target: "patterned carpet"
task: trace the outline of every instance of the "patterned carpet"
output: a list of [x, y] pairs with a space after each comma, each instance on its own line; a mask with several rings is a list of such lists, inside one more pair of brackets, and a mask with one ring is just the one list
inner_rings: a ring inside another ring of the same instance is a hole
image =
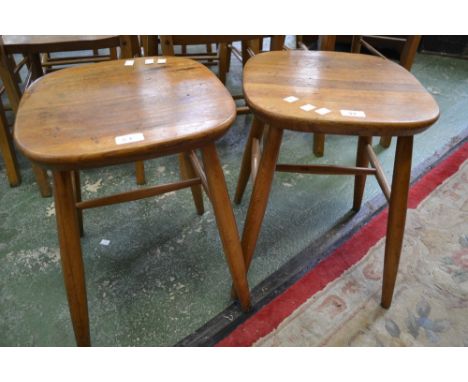
[[218, 344], [222, 346], [363, 346], [468, 346], [468, 144], [465, 145], [420, 180], [411, 190], [405, 237], [393, 303], [389, 311], [380, 307], [381, 281], [385, 240], [384, 236], [387, 215], [386, 210], [376, 217], [329, 257], [298, 282]]

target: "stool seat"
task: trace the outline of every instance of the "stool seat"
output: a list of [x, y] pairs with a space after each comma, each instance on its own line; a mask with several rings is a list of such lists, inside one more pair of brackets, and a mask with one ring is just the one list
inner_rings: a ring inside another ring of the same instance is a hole
[[[414, 135], [424, 130], [436, 121], [439, 115], [438, 105], [417, 79], [401, 66], [379, 57], [339, 52], [317, 51], [279, 51], [260, 54], [250, 59], [244, 69], [244, 90], [246, 101], [257, 117], [269, 124], [275, 124], [291, 130], [335, 134], [396, 136]], [[307, 103], [315, 107], [308, 111], [299, 108]], [[330, 110], [323, 115], [316, 112], [322, 108]], [[346, 111], [359, 111], [358, 116], [351, 116]], [[296, 101], [290, 102], [284, 101], [288, 97], [297, 97]], [[345, 115], [341, 115], [341, 110], [345, 110]]]
[[132, 66], [125, 66], [125, 59], [92, 65], [71, 68], [52, 73], [38, 80], [28, 88], [22, 98], [15, 125], [15, 139], [22, 151], [33, 161], [49, 167], [73, 170], [79, 162], [79, 168], [101, 166], [150, 158], [190, 149], [215, 140], [225, 133], [236, 117], [235, 103], [227, 90], [211, 71], [201, 64], [189, 59], [173, 57], [166, 57], [166, 63], [158, 63], [156, 56], [153, 64], [145, 64], [145, 58], [135, 58]]

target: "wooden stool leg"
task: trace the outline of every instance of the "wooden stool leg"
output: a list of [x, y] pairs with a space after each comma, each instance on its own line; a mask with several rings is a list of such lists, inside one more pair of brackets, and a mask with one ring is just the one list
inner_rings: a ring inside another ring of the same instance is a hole
[[320, 133], [314, 133], [313, 138], [313, 152], [317, 157], [321, 157], [324, 155], [325, 135], [326, 134]]
[[[181, 153], [177, 156], [179, 157], [180, 175], [182, 180], [196, 178], [197, 176], [195, 171], [189, 158], [187, 153]], [[202, 189], [201, 185], [195, 185], [191, 187], [192, 195], [197, 212], [200, 216], [204, 213], [204, 209]]]
[[[73, 171], [73, 176], [72, 180], [74, 193], [75, 197], [75, 202], [80, 202], [82, 201], [81, 192], [81, 188], [80, 175], [79, 170], [75, 170], [77, 171]], [[83, 214], [81, 209], [77, 209], [78, 224], [79, 226], [80, 232], [80, 236], [83, 237], [84, 236], [83, 219]]]
[[381, 146], [385, 148], [388, 148], [391, 144], [392, 137], [390, 136], [382, 136], [379, 143], [380, 143]]
[[398, 268], [404, 233], [411, 168], [413, 137], [398, 137], [396, 150], [389, 210], [386, 241], [381, 304], [383, 308], [389, 308], [391, 304]]
[[213, 143], [202, 149], [203, 161], [212, 203], [216, 220], [224, 250], [233, 281], [234, 287], [240, 302], [243, 311], [250, 310], [250, 296], [245, 265], [244, 263], [240, 241], [236, 223], [226, 185], [224, 176], [215, 146]]
[[4, 159], [5, 167], [8, 180], [11, 187], [18, 186], [21, 182], [21, 178], [20, 173], [18, 167], [16, 156], [10, 132], [3, 114], [0, 109], [0, 152]]
[[[369, 161], [368, 156], [366, 152], [366, 145], [372, 143], [372, 137], [368, 137], [360, 136], [358, 139], [358, 143], [356, 161], [356, 167], [368, 167]], [[353, 210], [358, 211], [361, 207], [367, 175], [356, 175], [355, 178], [354, 187]]]
[[283, 134], [283, 130], [270, 125], [264, 150], [259, 167], [257, 176], [254, 184], [243, 232], [242, 241], [242, 247], [247, 271], [252, 259], [258, 237], [265, 212], [271, 187]]
[[75, 205], [75, 197], [73, 189], [73, 176], [72, 172], [54, 172], [54, 192], [57, 227], [60, 246], [60, 251], [62, 267], [70, 312], [76, 340], [78, 346], [90, 346], [90, 341], [89, 322], [84, 270], [80, 242], [78, 222]]
[[139, 162], [135, 162], [136, 180], [137, 185], [144, 185], [146, 182], [145, 174], [144, 163], [143, 161], [137, 161]]
[[52, 191], [49, 183], [48, 176], [46, 170], [33, 163], [32, 166], [33, 172], [34, 174], [42, 197], [49, 197], [52, 195]]
[[245, 190], [251, 171], [252, 145], [253, 139], [261, 139], [264, 127], [263, 123], [254, 116], [252, 123], [247, 142], [244, 150], [240, 172], [239, 176], [235, 195], [234, 202], [238, 204], [241, 202], [243, 194]]

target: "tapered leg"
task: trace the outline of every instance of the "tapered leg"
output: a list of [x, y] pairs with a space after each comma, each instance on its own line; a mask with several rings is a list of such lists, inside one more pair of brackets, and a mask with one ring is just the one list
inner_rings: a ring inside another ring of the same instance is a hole
[[209, 188], [215, 216], [228, 265], [231, 273], [235, 290], [240, 302], [242, 308], [245, 312], [250, 309], [250, 296], [246, 271], [237, 226], [227, 190], [224, 176], [215, 146], [213, 143], [202, 149], [203, 162]]
[[243, 232], [242, 241], [242, 248], [247, 271], [251, 262], [262, 223], [266, 208], [276, 165], [282, 138], [283, 130], [270, 125], [266, 140], [266, 144], [264, 150], [260, 163], [257, 176], [254, 184]]
[[139, 162], [135, 162], [136, 180], [137, 185], [142, 185], [146, 183], [145, 175], [144, 162], [142, 161], [137, 161]]
[[382, 147], [387, 148], [391, 145], [391, 141], [392, 137], [390, 136], [382, 136], [379, 143]]
[[73, 172], [57, 172], [53, 173], [54, 181], [54, 192], [57, 226], [60, 248], [60, 253], [65, 284], [70, 312], [76, 340], [78, 346], [90, 346], [89, 322], [84, 270], [80, 241], [78, 221], [75, 205], [75, 197], [73, 189]]
[[32, 166], [33, 172], [34, 174], [42, 197], [50, 197], [52, 194], [52, 190], [50, 186], [48, 177], [47, 172], [46, 170], [33, 163]]
[[[80, 174], [79, 170], [75, 170], [77, 171], [73, 171], [73, 176], [72, 180], [74, 193], [75, 197], [75, 202], [81, 202], [82, 200], [81, 193], [81, 189]], [[83, 237], [84, 236], [83, 219], [83, 214], [81, 209], [77, 209], [78, 224], [79, 226], [80, 232], [80, 236]]]
[[403, 239], [406, 217], [408, 194], [410, 178], [413, 141], [413, 136], [408, 137], [398, 137], [396, 150], [389, 210], [386, 241], [381, 304], [383, 308], [389, 308], [391, 304], [397, 274]]
[[320, 133], [314, 133], [313, 138], [313, 152], [317, 157], [321, 157], [324, 155], [325, 135], [326, 134]]
[[[180, 173], [181, 179], [191, 179], [197, 177], [196, 173], [189, 158], [187, 153], [181, 153], [178, 155], [179, 159]], [[201, 215], [204, 213], [204, 209], [202, 189], [201, 185], [195, 185], [191, 187], [192, 195], [196, 208], [198, 214]]]
[[[360, 136], [358, 139], [358, 143], [356, 161], [356, 167], [368, 167], [369, 159], [366, 150], [366, 145], [372, 143], [372, 137]], [[353, 210], [358, 211], [361, 207], [367, 175], [356, 175], [355, 178], [354, 187]]]
[[252, 123], [247, 142], [245, 147], [239, 176], [235, 195], [234, 202], [238, 204], [241, 202], [243, 194], [245, 190], [251, 171], [252, 147], [252, 143], [254, 139], [260, 140], [262, 136], [264, 125], [261, 121], [254, 117]]
[[0, 152], [3, 157], [5, 165], [6, 172], [9, 183], [11, 187], [17, 186], [21, 183], [21, 179], [11, 135], [5, 119], [3, 115], [2, 110], [0, 110]]

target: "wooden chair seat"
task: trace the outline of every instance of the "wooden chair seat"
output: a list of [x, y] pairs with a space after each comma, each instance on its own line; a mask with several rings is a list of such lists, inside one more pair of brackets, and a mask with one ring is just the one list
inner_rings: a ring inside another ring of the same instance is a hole
[[[52, 73], [33, 84], [23, 96], [25, 105], [18, 113], [16, 120], [15, 135], [19, 146], [29, 158], [40, 164], [63, 168], [73, 168], [77, 161], [81, 167], [89, 167], [107, 165], [163, 155], [179, 151], [182, 144], [188, 149], [201, 143], [213, 141], [225, 133], [235, 118], [235, 106], [227, 90], [207, 68], [194, 61], [176, 57], [166, 57], [166, 64], [157, 64], [145, 65], [145, 58], [135, 58], [133, 66], [125, 66], [123, 60], [76, 67]], [[115, 138], [129, 134], [143, 134], [144, 140], [128, 145], [117, 145]], [[69, 105], [80, 106], [74, 108]]]
[[[422, 131], [433, 123], [438, 118], [438, 109], [433, 98], [424, 88], [415, 77], [402, 67], [390, 61], [372, 56], [347, 53], [314, 51], [286, 51], [260, 54], [249, 61], [244, 69], [244, 91], [247, 102], [256, 115], [266, 123], [284, 123], [288, 129], [309, 132], [350, 135], [379, 135], [388, 136], [411, 135]], [[365, 112], [365, 118], [343, 116], [339, 110], [356, 110]], [[315, 110], [307, 111], [299, 109], [304, 104], [315, 105]], [[297, 102], [289, 103], [282, 100], [289, 96], [294, 96], [298, 98]], [[331, 111], [324, 115], [317, 114], [316, 109], [326, 108]]]

